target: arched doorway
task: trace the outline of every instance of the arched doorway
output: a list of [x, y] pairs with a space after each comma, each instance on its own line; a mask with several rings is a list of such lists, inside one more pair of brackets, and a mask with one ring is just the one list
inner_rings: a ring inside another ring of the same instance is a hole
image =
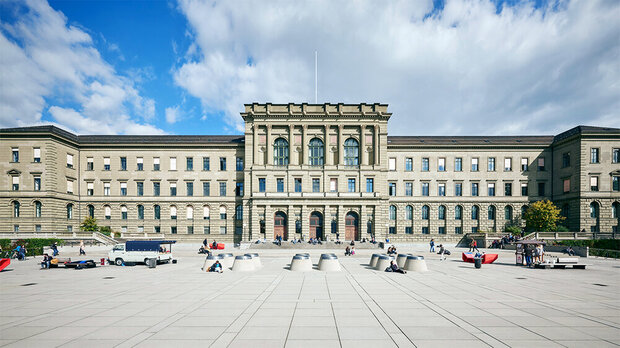
[[355, 212], [348, 212], [345, 217], [345, 240], [359, 240], [359, 215]]
[[309, 238], [317, 238], [321, 240], [323, 239], [323, 217], [321, 213], [315, 211], [311, 213], [309, 221]]
[[287, 216], [284, 212], [280, 211], [279, 211], [275, 213], [274, 220], [274, 238], [278, 236], [282, 237], [282, 240], [287, 240], [288, 235], [287, 226]]

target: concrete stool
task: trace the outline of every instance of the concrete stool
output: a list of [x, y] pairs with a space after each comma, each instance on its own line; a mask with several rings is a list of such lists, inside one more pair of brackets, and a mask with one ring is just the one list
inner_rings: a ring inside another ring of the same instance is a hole
[[396, 262], [399, 267], [400, 268], [404, 268], [406, 263], [407, 257], [413, 255], [411, 254], [398, 254], [397, 259], [396, 257]]
[[311, 271], [312, 269], [312, 264], [311, 260], [309, 256], [304, 254], [298, 254], [294, 256], [293, 257], [291, 263], [290, 270], [293, 271], [302, 272]]
[[375, 269], [379, 271], [383, 271], [388, 267], [390, 266], [390, 262], [395, 260], [396, 259], [392, 256], [384, 255], [380, 255], [376, 263]]
[[319, 261], [318, 265], [318, 269], [321, 271], [328, 271], [326, 272], [335, 271], [340, 271], [341, 269], [338, 259], [338, 257], [334, 254], [322, 254]]
[[205, 259], [202, 269], [201, 267], [201, 269], [206, 272], [208, 272], [210, 267], [217, 261], [219, 260], [222, 265], [223, 268], [222, 257], [218, 255], [218, 256], [211, 254]]
[[247, 253], [244, 255], [251, 257], [253, 264], [254, 262], [255, 269], [258, 269], [262, 267], [261, 261], [258, 253]]
[[372, 256], [370, 260], [369, 266], [373, 268], [375, 268], [377, 263], [378, 258], [382, 255], [386, 255], [384, 254], [374, 253], [376, 254], [372, 254]]
[[221, 253], [217, 255], [220, 257], [221, 257], [220, 262], [224, 268], [230, 269], [233, 265], [234, 261], [234, 257], [232, 253]]
[[419, 272], [425, 272], [428, 270], [423, 256], [416, 256], [410, 255], [412, 256], [408, 256], [405, 264], [404, 269], [408, 271]]
[[235, 257], [235, 258], [232, 270], [233, 271], [245, 272], [254, 271], [255, 269], [254, 263], [251, 257], [247, 255], [239, 255]]

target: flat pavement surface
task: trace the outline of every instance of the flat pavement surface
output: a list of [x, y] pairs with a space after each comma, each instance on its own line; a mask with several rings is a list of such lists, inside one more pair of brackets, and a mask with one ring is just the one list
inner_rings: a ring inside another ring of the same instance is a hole
[[[606, 259], [580, 259], [590, 266], [585, 270], [556, 270], [528, 269], [514, 265], [514, 251], [501, 251], [497, 262], [477, 268], [460, 260], [461, 249], [454, 250], [446, 262], [425, 251], [404, 248], [398, 252], [412, 252], [426, 257], [429, 272], [401, 274], [373, 271], [366, 266], [373, 250], [361, 250], [353, 257], [339, 256], [343, 271], [330, 273], [320, 272], [295, 273], [287, 269], [295, 250], [260, 250], [263, 268], [254, 273], [236, 273], [228, 270], [221, 274], [205, 273], [200, 270], [205, 256], [194, 254], [198, 247], [178, 245], [175, 254], [179, 264], [158, 265], [154, 270], [142, 265], [130, 267], [106, 266], [83, 270], [63, 269], [39, 270], [39, 258], [13, 262], [0, 276], [0, 346], [37, 347], [183, 347], [373, 347], [610, 347], [620, 345], [620, 262]], [[102, 251], [91, 251], [87, 258], [98, 259], [106, 255]], [[312, 261], [316, 264], [321, 251], [311, 250]], [[61, 256], [76, 258], [76, 252], [63, 252]], [[235, 255], [245, 252], [231, 249]]]

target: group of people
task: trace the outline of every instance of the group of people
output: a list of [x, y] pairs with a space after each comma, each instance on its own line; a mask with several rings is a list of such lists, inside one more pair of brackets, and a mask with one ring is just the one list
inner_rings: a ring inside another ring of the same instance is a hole
[[351, 247], [347, 246], [345, 250], [345, 256], [350, 256], [355, 255], [355, 247], [353, 246]]
[[542, 243], [537, 245], [524, 245], [523, 253], [526, 265], [529, 267], [533, 267], [535, 265], [543, 262], [545, 253]]
[[310, 244], [314, 245], [318, 244], [321, 245], [323, 244], [321, 240], [317, 238], [310, 238], [308, 242]]
[[511, 234], [506, 234], [508, 235], [505, 235], [500, 239], [495, 240], [491, 243], [490, 248], [494, 248], [503, 249], [506, 244], [509, 244], [519, 240], [519, 237], [516, 237]]
[[397, 254], [396, 248], [393, 244], [392, 246], [388, 247], [387, 251], [387, 255], [393, 255]]
[[26, 245], [17, 245], [17, 247], [16, 248], [12, 250], [12, 253], [18, 260], [23, 261], [21, 260], [26, 260], [27, 250], [25, 246]]

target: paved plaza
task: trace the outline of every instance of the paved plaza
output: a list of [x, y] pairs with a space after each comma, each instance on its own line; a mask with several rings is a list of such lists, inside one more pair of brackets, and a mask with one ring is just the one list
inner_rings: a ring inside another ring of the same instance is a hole
[[[429, 270], [425, 273], [396, 274], [375, 271], [366, 267], [373, 250], [360, 250], [354, 258], [339, 255], [343, 271], [331, 273], [319, 272], [295, 273], [286, 269], [296, 250], [259, 250], [264, 268], [254, 273], [235, 273], [211, 274], [200, 271], [205, 256], [195, 255], [198, 246], [180, 245], [175, 255], [179, 262], [150, 269], [142, 265], [131, 267], [106, 266], [83, 270], [57, 269], [42, 271], [33, 257], [23, 262], [14, 261], [7, 271], [0, 273], [0, 345], [26, 347], [182, 347], [387, 347], [608, 347], [620, 345], [620, 262], [602, 259], [581, 259], [591, 266], [586, 270], [537, 270], [514, 266], [514, 251], [501, 251], [497, 263], [477, 269], [461, 261], [459, 248], [445, 262], [419, 248], [399, 248], [399, 252], [412, 252], [425, 256]], [[90, 251], [89, 258], [98, 259], [106, 253]], [[312, 261], [317, 262], [321, 251], [311, 250]], [[71, 251], [62, 256], [76, 256]], [[244, 252], [232, 249], [236, 255]]]

